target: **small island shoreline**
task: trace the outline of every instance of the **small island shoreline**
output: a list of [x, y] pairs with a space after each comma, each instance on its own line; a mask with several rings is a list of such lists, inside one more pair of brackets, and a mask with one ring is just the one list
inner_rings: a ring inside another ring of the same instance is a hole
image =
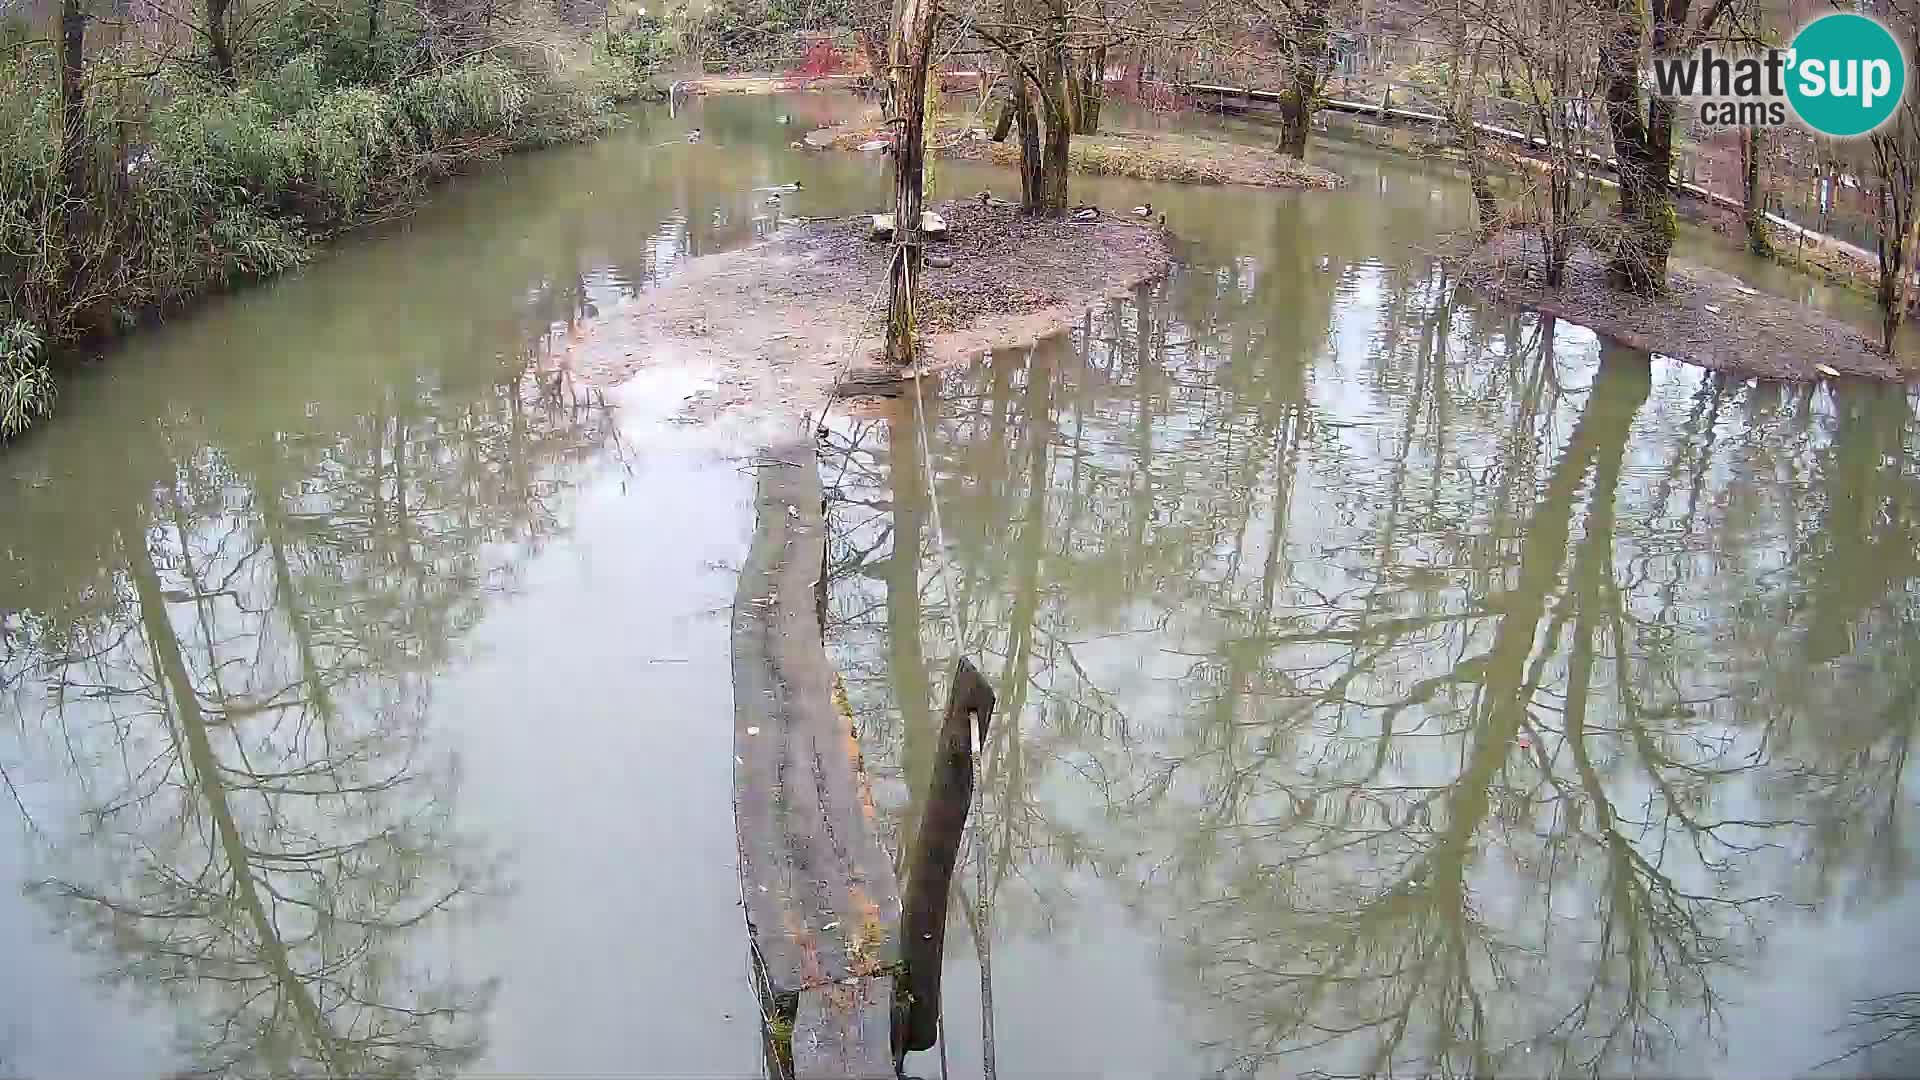
[[1883, 351], [1871, 336], [1856, 326], [1800, 302], [1754, 290], [1724, 271], [1674, 260], [1665, 295], [1648, 298], [1620, 292], [1608, 285], [1605, 253], [1579, 245], [1570, 258], [1562, 286], [1550, 289], [1544, 280], [1544, 247], [1539, 237], [1528, 230], [1508, 229], [1460, 256], [1463, 279], [1469, 287], [1497, 301], [1579, 323], [1612, 340], [1717, 372], [1771, 380], [1808, 381], [1838, 375], [1904, 382], [1920, 375]]
[[[1122, 177], [1148, 181], [1203, 185], [1303, 189], [1333, 189], [1344, 185], [1344, 179], [1333, 172], [1267, 148], [1171, 131], [1140, 131], [1108, 128], [1095, 133], [1075, 133], [1068, 152], [1069, 170], [1082, 175]], [[1018, 140], [993, 141], [986, 128], [968, 127], [957, 120], [946, 119], [930, 127], [927, 143], [928, 156], [1018, 167], [1020, 156]], [[802, 144], [814, 150], [875, 151], [889, 142], [892, 133], [873, 115], [808, 132]]]
[[[644, 293], [569, 356], [573, 368], [594, 381], [619, 382], [648, 366], [678, 364], [711, 374], [714, 385], [686, 402], [688, 419], [706, 419], [738, 409], [771, 414], [818, 413], [835, 396], [883, 396], [898, 392], [902, 374], [882, 359], [887, 267], [893, 245], [870, 240], [871, 219], [863, 215], [801, 221], [745, 249], [696, 258], [664, 285]], [[993, 350], [1022, 347], [1072, 328], [1088, 308], [1166, 274], [1173, 261], [1173, 238], [1164, 228], [1104, 214], [1090, 222], [1030, 217], [1007, 204], [975, 200], [934, 205], [949, 226], [949, 239], [930, 243], [918, 300], [922, 374], [961, 365]]]

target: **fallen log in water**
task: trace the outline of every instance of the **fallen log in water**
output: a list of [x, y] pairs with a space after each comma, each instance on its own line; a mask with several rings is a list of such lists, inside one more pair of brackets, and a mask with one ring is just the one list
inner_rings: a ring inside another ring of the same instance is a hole
[[745, 910], [767, 1024], [769, 1058], [782, 1074], [809, 1080], [877, 1080], [894, 1077], [890, 1015], [899, 960], [900, 899], [893, 869], [874, 832], [872, 797], [851, 718], [836, 710], [820, 625], [825, 537], [822, 496], [811, 438], [800, 438], [761, 455], [780, 466], [759, 469], [756, 535], [736, 593], [732, 624], [736, 764], [734, 802]]

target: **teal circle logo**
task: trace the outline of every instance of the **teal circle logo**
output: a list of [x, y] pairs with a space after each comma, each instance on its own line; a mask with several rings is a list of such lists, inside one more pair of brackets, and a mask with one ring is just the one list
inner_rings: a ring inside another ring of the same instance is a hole
[[1877, 129], [1893, 115], [1906, 92], [1907, 60], [1896, 38], [1877, 20], [1857, 13], [1834, 13], [1806, 23], [1793, 40], [1788, 60], [1787, 95], [1793, 110], [1808, 127], [1820, 134], [1841, 138], [1865, 135]]

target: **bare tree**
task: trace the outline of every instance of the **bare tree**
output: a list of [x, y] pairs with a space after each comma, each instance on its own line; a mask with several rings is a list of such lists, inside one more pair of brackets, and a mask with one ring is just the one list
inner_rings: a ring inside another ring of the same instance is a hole
[[936, 0], [902, 0], [890, 49], [889, 96], [894, 114], [889, 122], [898, 125], [899, 135], [893, 140], [894, 200], [894, 247], [889, 273], [889, 306], [885, 347], [888, 360], [904, 366], [915, 358], [914, 295], [922, 267], [922, 208], [925, 177], [926, 147], [925, 119], [929, 65], [932, 59], [933, 35], [938, 16]]
[[1650, 92], [1643, 77], [1643, 57], [1649, 46], [1655, 55], [1691, 50], [1710, 40], [1723, 17], [1736, 22], [1742, 0], [1713, 0], [1697, 15], [1693, 14], [1693, 0], [1607, 0], [1600, 8], [1611, 22], [1597, 52], [1603, 79], [1605, 110], [1618, 166], [1620, 226], [1615, 241], [1609, 275], [1617, 287], [1643, 295], [1665, 290], [1668, 259], [1678, 231], [1673, 204], [1676, 107], [1674, 101]]
[[[1920, 215], [1916, 215], [1915, 194], [1916, 169], [1920, 167], [1920, 124], [1910, 95], [1903, 97], [1891, 118], [1868, 138], [1876, 182], [1874, 196], [1876, 252], [1878, 267], [1877, 300], [1882, 309], [1882, 347], [1890, 353], [1909, 304], [1909, 286], [1920, 251]], [[1909, 50], [1920, 44], [1920, 20], [1905, 0], [1888, 0], [1880, 15], [1890, 23]]]

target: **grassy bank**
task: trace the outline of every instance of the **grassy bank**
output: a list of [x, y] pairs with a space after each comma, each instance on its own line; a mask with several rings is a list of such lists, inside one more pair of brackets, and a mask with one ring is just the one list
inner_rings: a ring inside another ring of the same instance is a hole
[[326, 237], [408, 206], [428, 185], [471, 163], [514, 150], [588, 137], [607, 128], [617, 101], [640, 92], [664, 45], [649, 25], [618, 34], [577, 32], [555, 19], [501, 28], [408, 22], [397, 9], [386, 26], [368, 22], [367, 12], [294, 0], [256, 12], [231, 74], [165, 25], [117, 27], [115, 42], [88, 41], [77, 113], [64, 109], [58, 43], [19, 23], [0, 29], [0, 438], [10, 437], [53, 411], [58, 382], [52, 367], [86, 347], [190, 300], [298, 267]]

